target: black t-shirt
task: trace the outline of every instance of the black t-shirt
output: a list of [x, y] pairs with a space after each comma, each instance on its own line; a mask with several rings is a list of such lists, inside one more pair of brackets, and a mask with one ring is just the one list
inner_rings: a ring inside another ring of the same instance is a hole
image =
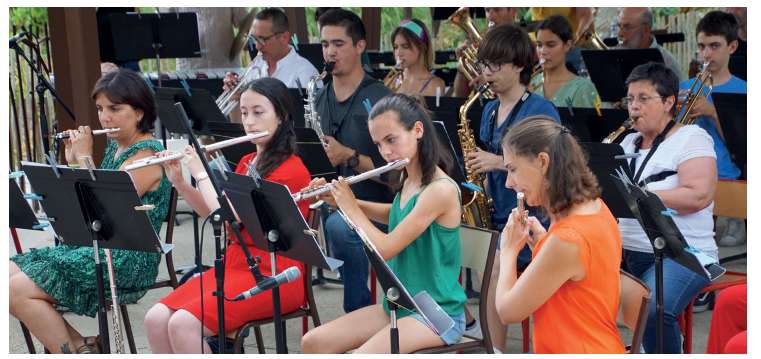
[[[317, 95], [316, 105], [321, 121], [321, 125], [324, 133], [334, 137], [343, 145], [358, 151], [360, 155], [370, 156], [376, 168], [387, 163], [381, 156], [376, 146], [370, 137], [367, 123], [369, 114], [365, 104], [368, 100], [371, 107], [390, 92], [381, 82], [366, 74], [357, 89], [349, 98], [340, 103], [336, 99], [332, 81], [322, 88]], [[357, 198], [365, 200], [381, 202], [391, 202], [392, 194], [387, 186], [371, 180], [367, 180], [353, 185], [352, 188]], [[337, 167], [337, 173], [342, 176], [347, 177], [357, 173], [352, 169], [342, 164]]]

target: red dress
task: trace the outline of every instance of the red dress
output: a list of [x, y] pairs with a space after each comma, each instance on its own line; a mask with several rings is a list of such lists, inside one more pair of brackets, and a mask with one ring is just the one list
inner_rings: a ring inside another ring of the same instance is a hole
[[[218, 326], [216, 298], [212, 293], [215, 289], [215, 272], [213, 268], [203, 273], [200, 277], [194, 277], [160, 300], [160, 302], [173, 310], [184, 309], [203, 321], [203, 325], [216, 334]], [[225, 331], [230, 333], [248, 322], [272, 317], [272, 296], [270, 290], [242, 301], [225, 302]], [[226, 297], [231, 298], [255, 286], [255, 281], [249, 270], [241, 244], [231, 238], [225, 254], [225, 276], [224, 291]], [[267, 180], [286, 185], [291, 192], [296, 192], [307, 186], [310, 180], [310, 174], [299, 157], [293, 154], [268, 176]], [[304, 282], [300, 279], [280, 286], [281, 311], [285, 314], [295, 311], [305, 303]], [[254, 247], [248, 232], [242, 231], [250, 255], [261, 257], [260, 270], [263, 275], [271, 275], [271, 270], [269, 253]], [[297, 266], [304, 276], [304, 266], [301, 262], [277, 255], [276, 260], [278, 274], [290, 266]], [[252, 153], [242, 158], [234, 172], [247, 175], [247, 164], [255, 157], [256, 153]], [[297, 203], [302, 214], [306, 217], [309, 210], [309, 201], [301, 201]], [[203, 282], [203, 311], [201, 307], [200, 288], [201, 279]]]

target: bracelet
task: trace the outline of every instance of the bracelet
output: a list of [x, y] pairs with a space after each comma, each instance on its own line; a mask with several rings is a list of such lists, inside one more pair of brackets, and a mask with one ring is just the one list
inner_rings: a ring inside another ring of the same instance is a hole
[[209, 179], [209, 176], [207, 172], [202, 172], [192, 177], [196, 178], [195, 179], [197, 183], [204, 180]]

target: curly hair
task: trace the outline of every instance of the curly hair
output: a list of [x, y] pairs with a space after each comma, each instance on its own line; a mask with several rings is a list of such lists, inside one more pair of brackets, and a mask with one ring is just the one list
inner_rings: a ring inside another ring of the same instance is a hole
[[505, 152], [509, 151], [518, 156], [535, 157], [543, 152], [548, 154], [549, 160], [549, 166], [545, 178], [547, 186], [545, 195], [548, 203], [547, 211], [555, 215], [561, 215], [567, 212], [572, 205], [600, 197], [601, 191], [596, 176], [592, 173], [587, 164], [587, 155], [570, 132], [564, 127], [545, 115], [527, 117], [505, 134], [502, 140], [502, 145]]

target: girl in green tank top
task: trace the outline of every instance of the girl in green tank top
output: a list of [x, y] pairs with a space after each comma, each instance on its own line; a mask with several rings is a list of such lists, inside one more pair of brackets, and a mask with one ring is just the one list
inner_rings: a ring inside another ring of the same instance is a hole
[[[467, 297], [458, 282], [461, 260], [459, 231], [461, 215], [460, 193], [457, 186], [444, 170], [452, 161], [443, 155], [448, 153], [440, 146], [434, 127], [427, 113], [414, 98], [399, 93], [384, 98], [375, 105], [370, 113], [368, 125], [370, 134], [384, 159], [389, 162], [406, 158], [410, 161], [403, 171], [400, 184], [392, 204], [356, 200], [347, 182], [342, 179], [334, 181], [331, 192], [321, 198], [332, 205], [340, 208], [349, 219], [362, 229], [412, 296], [425, 290], [455, 322], [455, 327], [439, 335], [423, 323], [419, 315], [400, 308], [397, 323], [399, 330], [400, 352], [404, 353], [457, 342], [464, 331], [464, 304]], [[390, 351], [389, 329], [390, 319], [386, 302], [359, 309], [312, 330], [303, 337], [301, 348], [304, 353], [344, 353], [353, 349], [355, 353], [386, 353]], [[371, 221], [388, 224], [388, 235], [377, 229]], [[324, 179], [316, 179], [309, 186], [314, 187], [325, 183]]]

